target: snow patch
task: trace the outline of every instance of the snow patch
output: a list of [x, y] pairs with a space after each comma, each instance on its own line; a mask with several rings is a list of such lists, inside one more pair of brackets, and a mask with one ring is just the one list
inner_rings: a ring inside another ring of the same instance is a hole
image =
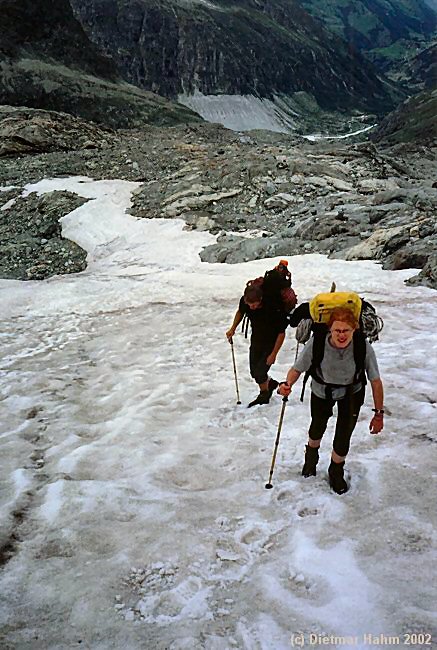
[[201, 5], [214, 10], [223, 12], [224, 8], [216, 5], [208, 0], [179, 0], [182, 4], [189, 5]]

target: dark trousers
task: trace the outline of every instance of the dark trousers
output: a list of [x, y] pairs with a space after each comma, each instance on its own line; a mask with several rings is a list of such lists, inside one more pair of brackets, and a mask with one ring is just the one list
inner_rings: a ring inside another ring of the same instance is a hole
[[261, 384], [267, 381], [268, 377], [268, 372], [271, 366], [266, 364], [266, 358], [271, 352], [274, 346], [274, 342], [270, 347], [259, 347], [251, 345], [249, 352], [249, 358], [250, 374], [257, 384]]
[[[333, 450], [340, 456], [347, 456], [350, 446], [350, 439], [356, 425], [360, 410], [364, 400], [364, 394], [365, 390], [364, 386], [359, 392], [347, 394], [344, 398], [337, 401], [337, 406], [338, 412], [334, 438], [333, 443]], [[311, 393], [311, 422], [309, 430], [309, 437], [313, 440], [320, 440], [325, 432], [329, 418], [333, 415], [333, 407], [336, 402], [332, 399], [323, 399]]]

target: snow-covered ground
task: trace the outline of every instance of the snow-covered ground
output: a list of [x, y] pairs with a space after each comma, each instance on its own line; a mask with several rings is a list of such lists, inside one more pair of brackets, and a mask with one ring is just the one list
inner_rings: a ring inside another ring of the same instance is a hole
[[[387, 417], [382, 435], [369, 436], [371, 399], [363, 407], [347, 464], [352, 488], [344, 497], [331, 493], [325, 475], [329, 461], [332, 425], [323, 444], [318, 477], [304, 480], [300, 475], [308, 421], [308, 389], [304, 404], [299, 403], [300, 384], [286, 407], [272, 490], [265, 490], [282, 401], [276, 395], [269, 405], [248, 410], [245, 405], [257, 392], [247, 373], [248, 342], [238, 334], [235, 344], [242, 405], [237, 407], [230, 347], [225, 338], [246, 279], [260, 275], [278, 260], [264, 260], [236, 265], [201, 264], [197, 251], [215, 239], [206, 233], [184, 231], [182, 220], [137, 220], [125, 214], [135, 183], [63, 178], [27, 188], [41, 192], [64, 188], [93, 199], [63, 219], [64, 234], [89, 250], [89, 266], [84, 273], [37, 282], [0, 281], [2, 311], [0, 391], [1, 500], [0, 647], [53, 650], [77, 647], [93, 649], [286, 650], [294, 645], [317, 648], [373, 648], [381, 644], [430, 649], [437, 638], [435, 610], [437, 599], [436, 562], [436, 334], [437, 293], [429, 289], [408, 287], [402, 282], [412, 271], [388, 272], [371, 262], [345, 262], [312, 255], [289, 258], [300, 302], [329, 287], [334, 279], [339, 290], [354, 289], [371, 301], [386, 322], [380, 341], [375, 346], [386, 390]], [[296, 352], [291, 329], [272, 375], [282, 380]]]

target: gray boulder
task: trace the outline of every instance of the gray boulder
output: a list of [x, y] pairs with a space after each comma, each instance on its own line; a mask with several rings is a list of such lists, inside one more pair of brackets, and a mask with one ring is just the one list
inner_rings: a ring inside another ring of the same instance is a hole
[[429, 257], [424, 267], [419, 274], [407, 280], [406, 283], [413, 286], [422, 285], [435, 289], [437, 288], [437, 253], [433, 252]]

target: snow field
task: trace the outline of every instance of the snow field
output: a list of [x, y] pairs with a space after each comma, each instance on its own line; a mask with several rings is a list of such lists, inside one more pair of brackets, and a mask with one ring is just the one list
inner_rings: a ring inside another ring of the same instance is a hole
[[[278, 260], [262, 260], [236, 265], [201, 264], [197, 251], [215, 239], [207, 233], [185, 232], [181, 220], [137, 220], [125, 214], [135, 183], [80, 178], [47, 180], [26, 190], [69, 189], [93, 199], [63, 219], [66, 234], [86, 248], [90, 264], [84, 273], [36, 282], [0, 281], [3, 311], [0, 393], [4, 416], [0, 423], [2, 541], [13, 548], [0, 575], [0, 619], [7, 642], [21, 648], [69, 648], [80, 640], [87, 648], [137, 648], [286, 650], [292, 633], [358, 635], [360, 648], [371, 647], [362, 640], [366, 633], [401, 634], [414, 631], [435, 632], [433, 575], [436, 558], [435, 508], [436, 444], [435, 329], [436, 293], [428, 289], [407, 287], [402, 282], [412, 271], [388, 272], [371, 262], [348, 262], [312, 255], [289, 258], [295, 289], [301, 302], [336, 282], [338, 290], [354, 289], [371, 301], [386, 322], [380, 340], [375, 347], [386, 391], [388, 414], [381, 436], [368, 435], [371, 401], [368, 393], [354, 436], [347, 466], [352, 488], [342, 498], [330, 493], [326, 477], [333, 427], [325, 434], [317, 478], [304, 480], [300, 474], [309, 416], [309, 386], [304, 404], [299, 403], [300, 383], [286, 407], [272, 490], [265, 491], [281, 405], [277, 395], [269, 405], [246, 410], [257, 389], [248, 375], [248, 344], [240, 333], [234, 339], [242, 406], [237, 406], [230, 348], [224, 335], [232, 320], [245, 282], [273, 266]], [[282, 380], [295, 355], [294, 333], [290, 330], [271, 375]]]

